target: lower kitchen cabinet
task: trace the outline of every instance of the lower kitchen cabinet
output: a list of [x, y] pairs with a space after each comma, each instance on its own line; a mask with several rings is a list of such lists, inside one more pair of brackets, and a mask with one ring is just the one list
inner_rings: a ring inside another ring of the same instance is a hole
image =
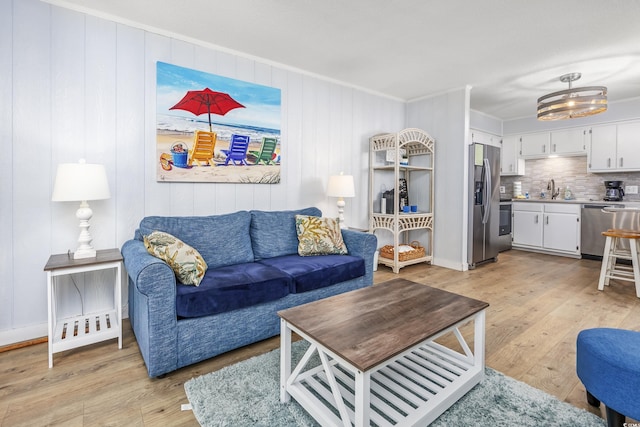
[[536, 247], [542, 248], [543, 244], [543, 230], [542, 226], [543, 220], [543, 205], [536, 203], [516, 203], [513, 203], [512, 213], [513, 217], [512, 230], [513, 228], [513, 247], [519, 246]]
[[543, 252], [575, 257], [580, 257], [580, 204], [566, 204], [559, 202], [546, 203], [530, 202], [513, 202], [513, 248]]

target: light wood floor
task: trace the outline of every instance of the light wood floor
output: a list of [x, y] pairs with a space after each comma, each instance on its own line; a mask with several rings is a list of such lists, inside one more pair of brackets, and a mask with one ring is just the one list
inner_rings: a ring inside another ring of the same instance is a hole
[[[400, 277], [489, 302], [486, 330], [486, 361], [488, 366], [545, 391], [576, 406], [600, 414], [600, 410], [594, 410], [585, 403], [584, 390], [575, 373], [575, 342], [577, 333], [584, 328], [603, 326], [640, 330], [640, 302], [629, 283], [617, 282], [602, 292], [596, 291], [600, 262], [557, 257], [512, 250], [501, 254], [497, 263], [483, 265], [472, 271], [459, 272], [424, 264], [402, 268], [399, 277], [382, 265], [375, 275], [375, 283]], [[0, 353], [0, 426], [198, 426], [190, 410], [181, 412], [180, 405], [187, 402], [183, 386], [185, 381], [278, 347], [280, 341], [274, 338], [174, 372], [161, 379], [148, 379], [130, 324], [125, 320], [123, 349], [118, 351], [114, 340], [54, 355], [54, 368], [48, 369], [46, 343]]]

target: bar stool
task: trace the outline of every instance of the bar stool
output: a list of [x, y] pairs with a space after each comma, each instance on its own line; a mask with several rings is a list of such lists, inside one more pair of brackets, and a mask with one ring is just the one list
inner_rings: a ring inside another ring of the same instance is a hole
[[[610, 229], [601, 233], [606, 239], [598, 288], [601, 292], [609, 283], [610, 279], [615, 279], [635, 282], [636, 294], [640, 299], [640, 270], [638, 253], [640, 252], [640, 231], [619, 229]], [[617, 264], [618, 259], [630, 260], [632, 266]], [[629, 242], [629, 250], [622, 248], [623, 239]]]

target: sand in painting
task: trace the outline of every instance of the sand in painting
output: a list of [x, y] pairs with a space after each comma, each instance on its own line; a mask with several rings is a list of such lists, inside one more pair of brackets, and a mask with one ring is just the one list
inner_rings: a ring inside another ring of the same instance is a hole
[[[181, 142], [187, 147], [193, 147], [193, 133], [157, 130], [156, 158], [156, 166], [158, 181], [208, 182], [262, 183], [278, 183], [280, 179], [280, 165], [256, 165], [252, 164], [250, 155], [248, 160], [249, 166], [242, 165], [238, 166], [233, 165], [223, 166], [201, 166], [194, 162], [191, 167], [183, 168], [173, 166], [169, 171], [163, 169], [159, 160], [162, 154], [170, 154], [171, 146], [177, 142]], [[229, 148], [229, 140], [217, 139], [214, 155], [215, 164], [224, 164], [225, 155], [220, 150]], [[260, 151], [261, 142], [251, 141], [248, 151]]]

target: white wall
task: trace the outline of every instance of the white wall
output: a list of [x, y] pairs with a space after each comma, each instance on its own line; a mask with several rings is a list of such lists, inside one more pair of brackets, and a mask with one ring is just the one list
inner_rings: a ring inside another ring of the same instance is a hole
[[423, 129], [437, 140], [434, 147], [435, 159], [434, 241], [434, 264], [458, 270], [466, 270], [467, 228], [467, 173], [467, 140], [469, 125], [469, 103], [470, 89], [469, 87], [409, 103], [407, 109], [407, 127], [415, 127]]
[[[354, 175], [358, 197], [347, 201], [345, 215], [350, 226], [367, 227], [368, 163], [368, 139], [372, 134], [397, 131], [405, 126], [405, 103], [330, 82], [318, 77], [195, 44], [33, 0], [0, 0], [0, 139], [3, 149], [0, 158], [0, 220], [6, 233], [0, 241], [0, 346], [46, 335], [47, 305], [46, 277], [43, 268], [50, 254], [75, 250], [78, 230], [74, 203], [51, 203], [50, 197], [57, 164], [85, 157], [87, 161], [106, 164], [112, 196], [110, 200], [91, 202], [94, 213], [91, 230], [96, 249], [119, 247], [130, 238], [143, 215], [190, 215], [224, 213], [244, 209], [291, 209], [314, 205], [330, 216], [336, 214], [335, 200], [327, 198], [323, 192], [329, 175], [342, 171]], [[280, 184], [157, 183], [155, 179], [155, 61], [162, 61], [282, 89], [282, 175]], [[80, 308], [78, 295], [73, 288], [62, 305], [69, 313]], [[107, 281], [99, 278], [100, 285], [105, 295]], [[84, 277], [79, 277], [79, 288], [84, 293]]]
[[[484, 113], [474, 110], [470, 110], [470, 128], [478, 130], [495, 135], [501, 136], [503, 135], [502, 124], [502, 120]], [[471, 95], [473, 98], [473, 93]]]

